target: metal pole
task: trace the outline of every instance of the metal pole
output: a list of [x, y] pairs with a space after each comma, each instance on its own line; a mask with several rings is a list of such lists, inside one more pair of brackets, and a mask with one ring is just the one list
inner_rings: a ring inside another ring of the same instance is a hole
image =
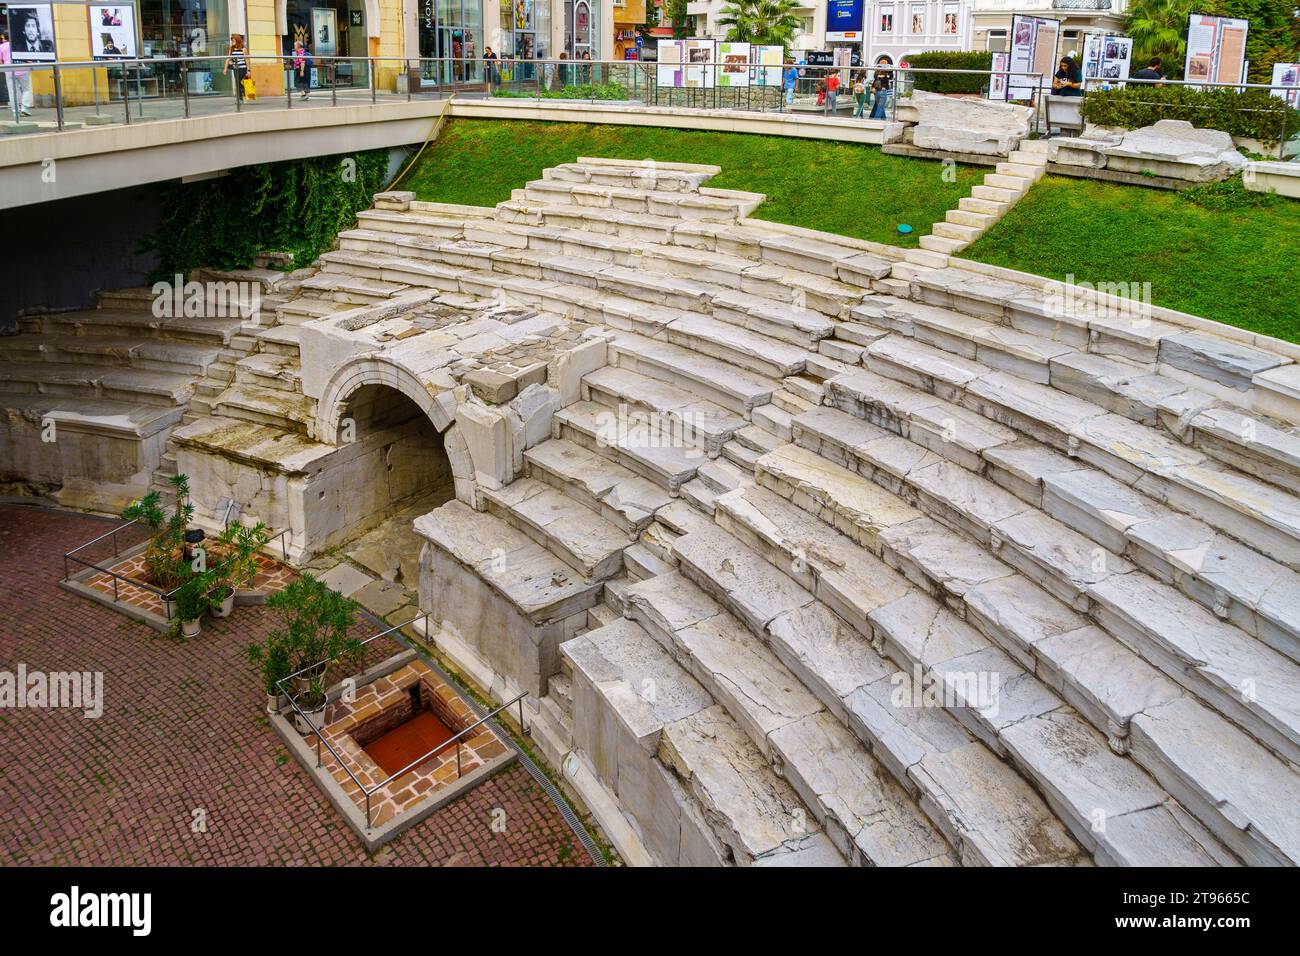
[[374, 58], [367, 58], [371, 95], [372, 105], [376, 103], [377, 91], [377, 78], [375, 72], [375, 66], [376, 62]]
[[180, 75], [183, 94], [184, 110], [184, 115], [187, 120], [190, 116], [190, 107], [188, 87], [188, 61], [183, 60], [181, 63]]
[[137, 99], [139, 115], [142, 119], [144, 115], [141, 68], [141, 64], [137, 61], [135, 65], [137, 76]]
[[57, 121], [57, 129], [62, 130], [64, 126], [64, 113], [63, 100], [61, 88], [61, 79], [59, 69], [57, 63], [53, 66], [53, 78], [55, 93]]
[[328, 73], [330, 81], [331, 95], [331, 105], [337, 105], [336, 63], [332, 61], [328, 65]]
[[462, 773], [461, 754], [461, 743], [459, 739], [457, 739], [456, 744], [457, 774], [459, 779]]
[[409, 60], [403, 60], [404, 74], [406, 78], [407, 92], [407, 101], [410, 102], [412, 98], [411, 79], [411, 74]]

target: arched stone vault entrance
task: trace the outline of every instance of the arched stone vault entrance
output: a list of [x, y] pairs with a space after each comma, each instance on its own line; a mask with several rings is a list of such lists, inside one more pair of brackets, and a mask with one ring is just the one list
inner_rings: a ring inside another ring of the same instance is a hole
[[[454, 421], [454, 394], [423, 383], [407, 367], [373, 356], [348, 363], [332, 375], [318, 403], [315, 429], [317, 440], [337, 447], [319, 489], [317, 503], [330, 526], [329, 544], [369, 548], [375, 560], [386, 560], [399, 581], [412, 519], [459, 495], [473, 503], [474, 473], [466, 444]], [[413, 539], [408, 546], [418, 549]]]

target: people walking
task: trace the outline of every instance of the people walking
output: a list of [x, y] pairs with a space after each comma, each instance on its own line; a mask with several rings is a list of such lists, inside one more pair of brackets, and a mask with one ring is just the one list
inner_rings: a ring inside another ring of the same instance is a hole
[[859, 73], [855, 77], [852, 89], [856, 107], [854, 114], [855, 118], [863, 118], [864, 114], [867, 97], [867, 86], [865, 80], [865, 74]]
[[498, 70], [498, 56], [490, 46], [485, 46], [484, 59], [484, 69], [487, 86], [488, 96], [494, 95], [501, 82], [501, 76]]
[[308, 100], [311, 86], [312, 56], [301, 40], [295, 40], [292, 64], [295, 86], [300, 95], [300, 100]]
[[245, 97], [244, 82], [249, 70], [247, 56], [242, 35], [233, 33], [230, 38], [230, 51], [222, 70], [223, 75], [233, 74], [237, 101], [243, 101]]
[[792, 59], [787, 57], [786, 68], [783, 74], [783, 82], [784, 102], [786, 111], [792, 111], [799, 72]]
[[870, 118], [878, 120], [886, 120], [886, 105], [888, 100], [890, 88], [890, 78], [887, 72], [877, 70], [872, 85], [873, 106]]
[[[16, 119], [19, 115], [30, 116], [26, 101], [30, 89], [27, 71], [6, 71], [5, 75], [10, 103]], [[0, 64], [12, 64], [12, 53], [10, 40], [7, 33], [2, 33], [0, 37]]]
[[826, 77], [825, 84], [825, 94], [824, 107], [823, 111], [825, 116], [835, 115], [837, 105], [837, 97], [840, 81], [839, 71], [833, 71]]

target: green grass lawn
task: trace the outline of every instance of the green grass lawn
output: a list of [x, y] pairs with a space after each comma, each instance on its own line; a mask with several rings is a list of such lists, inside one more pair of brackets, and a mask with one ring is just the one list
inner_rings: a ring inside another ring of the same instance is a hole
[[1261, 197], [1228, 187], [1216, 187], [1202, 205], [1183, 193], [1048, 175], [1038, 182], [1007, 216], [960, 254], [964, 257], [1062, 280], [1073, 274], [1075, 281], [1150, 283], [1151, 302], [1294, 342], [1300, 341], [1300, 201], [1277, 197]]
[[[400, 185], [423, 200], [488, 205], [508, 200], [511, 190], [540, 177], [545, 168], [574, 160], [580, 155], [719, 165], [722, 171], [709, 186], [759, 192], [768, 196], [754, 217], [901, 246], [914, 246], [980, 179], [970, 167], [958, 167], [946, 182], [942, 163], [883, 155], [877, 147], [772, 136], [623, 126], [461, 119], [450, 121]], [[914, 226], [913, 234], [905, 237], [896, 233], [900, 222]]]

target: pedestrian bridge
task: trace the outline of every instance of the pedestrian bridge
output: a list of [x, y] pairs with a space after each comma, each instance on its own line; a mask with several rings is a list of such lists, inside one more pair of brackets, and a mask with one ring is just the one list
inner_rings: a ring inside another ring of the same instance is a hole
[[40, 132], [0, 138], [0, 210], [162, 181], [213, 176], [241, 166], [307, 157], [420, 144], [433, 137], [444, 118], [461, 117], [595, 123], [754, 133], [880, 144], [885, 122], [803, 112], [785, 113], [549, 99], [397, 96], [390, 94], [375, 101], [354, 99], [308, 106], [266, 102], [239, 111]]

